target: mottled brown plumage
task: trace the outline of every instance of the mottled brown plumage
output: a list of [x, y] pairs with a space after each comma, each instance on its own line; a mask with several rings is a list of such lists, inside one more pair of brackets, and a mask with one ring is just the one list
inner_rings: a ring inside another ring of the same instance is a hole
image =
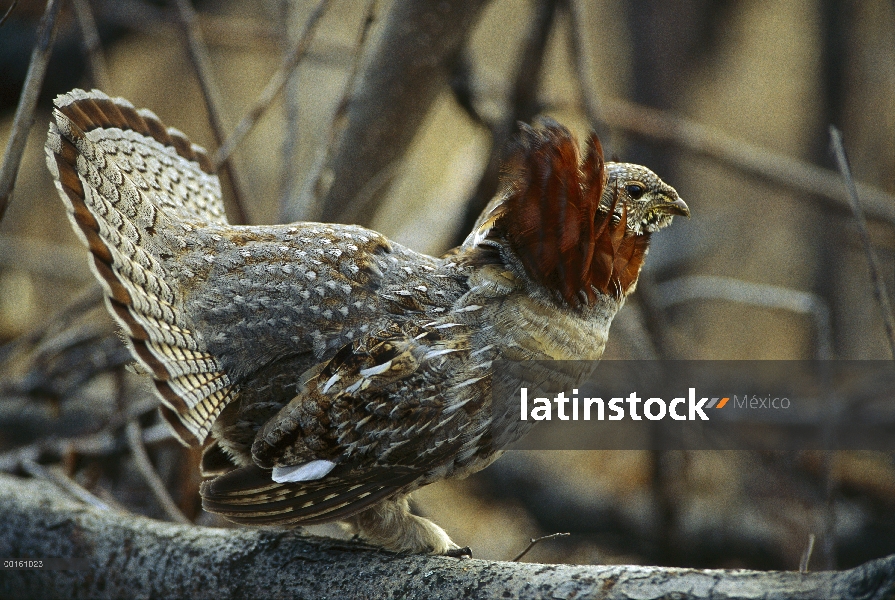
[[420, 254], [359, 226], [312, 223], [242, 227], [225, 222], [218, 182], [206, 154], [177, 131], [165, 128], [153, 114], [99, 93], [76, 90], [58, 98], [47, 144], [48, 164], [77, 233], [90, 251], [93, 270], [105, 289], [108, 309], [125, 330], [136, 361], [153, 376], [165, 417], [185, 443], [205, 445], [202, 469], [212, 479], [202, 486], [203, 507], [240, 523], [294, 525], [340, 520], [365, 537], [391, 550], [446, 552], [457, 547], [439, 526], [409, 513], [406, 495], [423, 484], [476, 472], [498, 457], [500, 446], [525, 432], [520, 425], [495, 424], [490, 398], [492, 360], [599, 359], [605, 345], [611, 320], [635, 285], [651, 234], [689, 210], [672, 189], [641, 166], [604, 162], [598, 139], [590, 137], [583, 162], [570, 132], [551, 120], [538, 129], [524, 127], [500, 191], [464, 244], [441, 259]]

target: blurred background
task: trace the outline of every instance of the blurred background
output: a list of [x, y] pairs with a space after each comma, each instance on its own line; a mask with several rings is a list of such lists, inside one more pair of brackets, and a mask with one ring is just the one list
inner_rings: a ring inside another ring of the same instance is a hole
[[[580, 135], [596, 129], [608, 156], [648, 166], [679, 191], [694, 215], [656, 236], [637, 292], [615, 323], [604, 359], [893, 359], [877, 294], [895, 291], [895, 8], [887, 0], [680, 0], [451, 0], [415, 3], [409, 0], [227, 0], [216, 2], [133, 0], [0, 0], [0, 13], [14, 5], [0, 29], [0, 140], [12, 138], [17, 108], [27, 141], [11, 194], [0, 201], [0, 469], [59, 480], [109, 504], [158, 518], [226, 526], [199, 508], [197, 455], [179, 446], [157, 420], [148, 383], [124, 368], [130, 360], [108, 317], [45, 165], [43, 149], [53, 96], [75, 87], [96, 87], [146, 108], [214, 152], [236, 131], [245, 131], [220, 171], [231, 222], [256, 223], [316, 220], [361, 223], [419, 251], [440, 254], [459, 243], [497, 187], [499, 159], [518, 122], [549, 114]], [[534, 537], [561, 531], [572, 535], [540, 543], [525, 561], [797, 569], [814, 539], [809, 568], [845, 568], [895, 551], [895, 456], [879, 453], [643, 452], [514, 452], [468, 480], [437, 483], [415, 494], [416, 510], [432, 518], [478, 558], [511, 559]], [[829, 125], [842, 129], [879, 270], [872, 278], [865, 246], [830, 150]], [[23, 95], [37, 100], [32, 114], [21, 94], [45, 10], [56, 33], [45, 77]]]

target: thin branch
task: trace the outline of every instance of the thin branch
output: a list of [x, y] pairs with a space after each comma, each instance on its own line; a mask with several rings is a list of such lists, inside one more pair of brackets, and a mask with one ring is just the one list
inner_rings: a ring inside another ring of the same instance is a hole
[[[841, 197], [841, 176], [836, 172], [746, 141], [728, 134], [717, 128], [677, 115], [672, 112], [648, 107], [616, 98], [603, 97], [599, 104], [599, 114], [593, 98], [598, 95], [586, 77], [581, 78], [582, 96], [578, 108], [584, 112], [592, 128], [599, 129], [601, 125], [611, 129], [618, 129], [663, 144], [667, 144], [709, 158], [736, 169], [759, 177], [788, 189], [805, 194], [829, 207], [848, 211], [848, 201]], [[895, 225], [895, 196], [873, 186], [857, 182], [856, 187], [864, 203], [864, 209], [870, 218]], [[562, 106], [562, 102], [549, 102], [552, 107]], [[493, 97], [494, 93], [485, 93], [485, 97]]]
[[58, 16], [63, 0], [48, 0], [45, 11], [38, 28], [37, 41], [32, 53], [27, 74], [13, 122], [10, 135], [4, 154], [2, 166], [0, 166], [0, 222], [6, 212], [20, 166], [38, 97], [43, 83], [58, 25]]
[[867, 222], [858, 195], [858, 190], [853, 179], [844, 146], [841, 133], [836, 127], [831, 125], [829, 129], [832, 147], [848, 196], [853, 214], [858, 225], [860, 237], [867, 258], [871, 281], [873, 285], [876, 298], [882, 312], [889, 344], [893, 359], [895, 359], [895, 318], [887, 289], [884, 281], [880, 274], [879, 261], [871, 243]]
[[0, 347], [0, 363], [4, 362], [12, 355], [23, 348], [30, 348], [39, 342], [51, 332], [61, 330], [69, 326], [85, 312], [100, 304], [103, 299], [102, 289], [95, 283], [87, 286], [75, 295], [74, 299], [65, 307], [29, 333], [21, 336]]
[[170, 427], [167, 423], [158, 423], [142, 430], [142, 439], [145, 446], [150, 446], [168, 442], [176, 441], [177, 439]]
[[772, 285], [747, 282], [728, 277], [706, 276], [684, 276], [654, 286], [657, 303], [660, 309], [698, 299], [719, 299], [744, 304], [786, 310], [794, 313], [811, 315], [816, 329], [817, 341], [816, 357], [821, 360], [832, 359], [832, 332], [829, 308], [822, 298], [815, 294]]
[[14, 0], [10, 6], [5, 13], [1, 19], [0, 17], [0, 27], [2, 27], [12, 13], [18, 3], [18, 0]]
[[569, 532], [562, 532], [560, 533], [555, 533], [535, 538], [531, 538], [528, 546], [519, 554], [510, 562], [518, 562], [531, 550], [539, 543], [542, 541], [559, 537], [571, 536]]
[[[600, 106], [600, 118], [609, 128], [616, 128], [663, 143], [667, 143], [716, 160], [745, 172], [756, 175], [787, 188], [813, 195], [830, 206], [839, 209], [847, 209], [847, 203], [842, 197], [840, 176], [835, 172], [745, 141], [727, 134], [720, 130], [674, 114], [670, 112], [646, 107], [618, 99], [602, 98]], [[858, 183], [857, 187], [870, 217], [895, 224], [895, 197], [877, 188]]]
[[[325, 167], [332, 175], [321, 179], [323, 189], [310, 191], [317, 197], [298, 200], [292, 208], [313, 207], [318, 214], [315, 220], [368, 225], [384, 198], [383, 190], [388, 186], [379, 186], [377, 192], [361, 200], [358, 191], [368, 187], [374, 177], [387, 173], [389, 163], [400, 162], [439, 95], [444, 89], [445, 72], [465, 43], [487, 0], [442, 0], [438, 2], [419, 2], [412, 0], [393, 1], [383, 16], [381, 30], [365, 59], [358, 82], [353, 89], [344, 131], [339, 137], [337, 148]], [[291, 212], [285, 215], [287, 220], [300, 216]]]
[[[32, 443], [0, 454], [0, 472], [13, 472], [24, 460], [60, 461], [67, 454], [74, 453], [81, 456], [100, 457], [110, 456], [120, 452], [125, 446], [115, 431], [123, 424], [157, 409], [158, 401], [155, 397], [138, 402], [122, 412], [117, 412], [109, 418], [99, 431], [85, 435], [63, 438], [42, 438]], [[143, 445], [153, 445], [174, 439], [169, 428], [166, 435], [154, 426], [142, 432]], [[160, 427], [167, 428], [167, 424]]]
[[125, 428], [129, 446], [137, 468], [149, 486], [152, 493], [164, 511], [173, 521], [185, 524], [191, 524], [190, 520], [183, 514], [171, 497], [164, 483], [152, 464], [143, 443], [142, 429], [136, 420], [131, 420]]
[[598, 105], [598, 94], [589, 73], [587, 61], [589, 55], [586, 51], [583, 31], [582, 8], [580, 0], [566, 0], [569, 14], [569, 45], [578, 83], [580, 101], [589, 124], [598, 132], [605, 143], [608, 137], [605, 132], [598, 130], [598, 125], [602, 123], [600, 109]]
[[457, 55], [449, 79], [449, 84], [454, 100], [471, 121], [489, 131], [495, 130], [496, 124], [480, 112], [476, 103], [478, 95], [482, 95], [474, 82], [474, 61], [469, 48], [465, 46]]
[[[286, 222], [284, 207], [295, 194], [301, 178], [298, 155], [302, 144], [300, 121], [302, 109], [300, 98], [300, 79], [298, 71], [294, 70], [290, 75], [284, 88], [283, 97], [283, 132], [281, 150], [282, 175], [279, 187], [279, 222]], [[294, 13], [301, 8], [291, 0], [278, 0], [280, 31], [280, 51], [282, 52], [293, 45], [302, 32], [293, 30]]]
[[62, 244], [35, 236], [10, 233], [0, 233], [0, 267], [9, 267], [16, 270], [28, 272], [37, 276], [85, 284], [95, 280], [89, 270], [85, 253], [82, 247], [66, 243]]
[[40, 459], [52, 461], [61, 461], [64, 456], [69, 453], [85, 456], [109, 456], [121, 450], [122, 445], [118, 443], [115, 436], [105, 428], [101, 431], [90, 435], [56, 440], [48, 439], [39, 440], [31, 444], [0, 454], [0, 472], [13, 473], [27, 461], [36, 461]]
[[33, 460], [26, 459], [21, 462], [21, 466], [27, 473], [33, 477], [46, 480], [54, 484], [64, 490], [77, 499], [84, 503], [104, 511], [110, 510], [109, 506], [73, 480], [65, 475], [54, 470], [45, 468]]
[[[318, 188], [325, 164], [331, 157], [337, 144], [339, 133], [344, 133], [344, 127], [340, 126], [345, 120], [350, 99], [357, 77], [369, 31], [374, 21], [377, 10], [378, 0], [368, 0], [364, 19], [355, 41], [354, 54], [349, 74], [346, 80], [340, 100], [329, 124], [329, 128], [325, 138], [327, 142], [320, 150], [303, 187], [306, 191]], [[306, 198], [316, 198], [320, 195], [302, 192], [299, 197]], [[310, 213], [304, 206], [301, 212], [310, 217]], [[284, 205], [288, 202], [292, 202], [293, 198], [284, 198]]]
[[92, 78], [96, 87], [108, 91], [111, 85], [105, 58], [102, 51], [101, 43], [93, 13], [88, 0], [72, 0], [77, 18], [82, 32], [84, 44], [90, 66]]
[[[197, 75], [216, 143], [220, 147], [226, 138], [223, 120], [220, 110], [220, 96], [212, 76], [210, 58], [199, 27], [197, 17], [190, 0], [175, 0], [190, 58]], [[222, 164], [233, 191], [235, 213], [231, 221], [237, 223], [247, 223], [244, 188], [232, 160], [228, 159]]]
[[[284, 60], [282, 65], [273, 76], [252, 107], [239, 123], [229, 138], [220, 145], [213, 158], [214, 163], [217, 167], [228, 160], [233, 150], [254, 126], [285, 85], [292, 71], [296, 68], [308, 49], [320, 20], [331, 0], [321, 0], [308, 20], [303, 33], [296, 45]], [[177, 0], [179, 5], [189, 2], [187, 0]]]
[[492, 130], [492, 140], [491, 151], [487, 164], [472, 196], [467, 203], [462, 225], [457, 234], [459, 241], [471, 230], [482, 211], [498, 190], [500, 173], [500, 165], [506, 145], [516, 130], [518, 121], [529, 122], [537, 115], [541, 108], [538, 98], [538, 91], [541, 80], [541, 73], [550, 33], [553, 29], [559, 4], [558, 0], [532, 2], [532, 16], [524, 41], [516, 60], [515, 71], [512, 82], [508, 109], [502, 119]]
[[813, 551], [815, 543], [815, 535], [811, 532], [808, 539], [807, 545], [803, 553], [800, 561], [799, 570], [800, 573], [807, 573], [810, 561]]

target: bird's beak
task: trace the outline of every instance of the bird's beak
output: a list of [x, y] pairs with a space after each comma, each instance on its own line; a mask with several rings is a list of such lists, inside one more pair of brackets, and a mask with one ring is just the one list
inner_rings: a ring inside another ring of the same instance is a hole
[[677, 215], [690, 217], [690, 209], [682, 199], [678, 198], [671, 202], [665, 202], [655, 206], [655, 210], [671, 215]]

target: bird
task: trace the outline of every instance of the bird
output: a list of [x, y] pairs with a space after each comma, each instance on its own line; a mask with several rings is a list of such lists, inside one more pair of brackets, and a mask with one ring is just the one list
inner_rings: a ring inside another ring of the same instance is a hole
[[501, 188], [461, 245], [440, 257], [424, 255], [361, 226], [303, 222], [273, 225], [230, 225], [225, 216], [220, 185], [207, 152], [149, 111], [100, 92], [77, 89], [56, 98], [46, 146], [47, 164], [76, 234], [87, 248], [90, 267], [102, 286], [107, 310], [120, 326], [137, 367], [152, 377], [163, 417], [184, 444], [202, 447], [202, 508], [239, 524], [293, 527], [335, 521], [364, 540], [391, 551], [456, 555], [464, 552], [439, 525], [410, 511], [409, 493], [436, 480], [466, 476], [489, 465], [526, 428], [515, 422], [496, 431], [491, 399], [493, 361], [596, 360], [602, 356], [612, 319], [635, 288], [653, 234], [691, 211], [675, 190], [643, 165], [605, 161], [599, 139], [591, 133], [582, 152], [570, 130], [550, 118], [521, 127], [502, 167]]

